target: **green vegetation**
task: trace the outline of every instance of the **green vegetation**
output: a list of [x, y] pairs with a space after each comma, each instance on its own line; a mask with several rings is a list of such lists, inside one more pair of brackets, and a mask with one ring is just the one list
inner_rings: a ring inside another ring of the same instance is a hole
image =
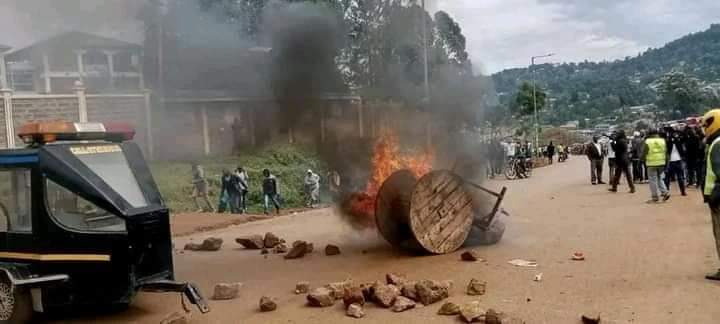
[[[251, 212], [262, 212], [261, 182], [263, 169], [268, 168], [278, 179], [280, 193], [284, 201], [283, 208], [296, 208], [304, 206], [303, 181], [307, 169], [313, 169], [325, 182], [326, 168], [315, 153], [308, 149], [295, 146], [284, 145], [271, 147], [237, 157], [212, 157], [199, 161], [205, 170], [206, 177], [210, 184], [210, 196], [212, 204], [217, 204], [220, 185], [220, 179], [223, 169], [233, 170], [242, 165], [247, 171], [250, 178], [250, 191], [248, 195], [248, 207]], [[191, 167], [190, 162], [156, 162], [151, 164], [153, 174], [168, 207], [174, 212], [196, 211], [191, 196], [193, 187], [191, 183]]]
[[637, 56], [615, 61], [570, 63], [556, 65], [550, 64], [535, 65], [531, 68], [509, 69], [492, 75], [502, 105], [509, 107], [513, 104], [520, 85], [531, 79], [533, 70], [541, 87], [547, 91], [549, 100], [548, 105], [541, 117], [544, 123], [558, 125], [570, 120], [595, 119], [611, 115], [617, 110], [622, 108], [656, 103], [662, 109], [664, 103], [675, 107], [665, 107], [665, 111], [679, 111], [684, 114], [696, 113], [720, 102], [716, 94], [703, 93], [702, 101], [697, 103], [693, 102], [675, 103], [658, 99], [662, 95], [659, 80], [669, 73], [683, 72], [689, 79], [697, 78], [699, 86], [720, 82], [720, 24], [715, 24], [705, 31], [692, 34], [671, 42], [659, 49], [650, 49]]

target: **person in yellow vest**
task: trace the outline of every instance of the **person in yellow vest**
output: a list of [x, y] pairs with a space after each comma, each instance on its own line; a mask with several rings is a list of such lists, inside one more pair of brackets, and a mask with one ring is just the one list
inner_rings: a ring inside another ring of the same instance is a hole
[[[708, 146], [706, 157], [707, 164], [706, 171], [706, 177], [704, 187], [704, 200], [708, 205], [710, 210], [716, 249], [720, 257], [720, 160], [720, 145], [716, 145], [720, 140], [720, 109], [713, 109], [706, 113], [702, 120], [702, 125], [705, 136], [705, 141]], [[711, 280], [720, 281], [720, 269], [717, 272], [706, 275], [706, 279]]]
[[661, 138], [658, 130], [652, 129], [649, 133], [648, 137], [645, 141], [643, 159], [646, 164], [651, 194], [651, 200], [648, 200], [647, 203], [659, 203], [661, 195], [664, 201], [666, 201], [670, 198], [669, 192], [663, 180], [665, 174], [664, 174], [667, 163], [667, 147], [665, 139]]

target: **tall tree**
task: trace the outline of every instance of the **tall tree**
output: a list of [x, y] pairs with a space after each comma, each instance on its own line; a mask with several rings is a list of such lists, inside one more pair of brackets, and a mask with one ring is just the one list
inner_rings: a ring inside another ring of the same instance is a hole
[[700, 107], [702, 96], [698, 79], [691, 75], [678, 71], [671, 71], [660, 78], [657, 82], [657, 89], [659, 97], [657, 104], [658, 108], [669, 117], [678, 118], [697, 113]]
[[536, 105], [538, 112], [542, 111], [546, 104], [546, 93], [537, 85], [534, 90], [532, 83], [527, 82], [523, 82], [520, 87], [515, 97], [514, 103], [512, 106], [512, 112], [516, 115], [521, 116], [526, 116], [534, 114]]

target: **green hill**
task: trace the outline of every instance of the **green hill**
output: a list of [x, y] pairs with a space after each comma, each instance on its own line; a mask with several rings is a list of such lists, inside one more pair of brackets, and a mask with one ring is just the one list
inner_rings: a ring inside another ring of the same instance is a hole
[[[652, 84], [665, 73], [676, 70], [693, 75], [704, 84], [720, 83], [720, 24], [713, 24], [709, 29], [685, 36], [656, 49], [650, 49], [636, 56], [610, 62], [594, 62], [568, 63], [556, 65], [550, 64], [537, 65], [533, 67], [540, 87], [545, 88], [551, 101], [548, 108], [542, 115], [543, 122], [557, 124], [570, 120], [592, 119], [605, 116], [620, 108], [653, 103], [657, 100]], [[515, 95], [520, 84], [532, 79], [532, 71], [528, 67], [501, 71], [492, 76], [502, 104], [509, 105]]]

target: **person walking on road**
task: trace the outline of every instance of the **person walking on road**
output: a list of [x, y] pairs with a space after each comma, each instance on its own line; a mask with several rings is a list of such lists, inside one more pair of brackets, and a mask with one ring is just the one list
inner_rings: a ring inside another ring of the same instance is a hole
[[616, 157], [616, 168], [611, 183], [610, 182], [611, 188], [608, 190], [612, 192], [617, 192], [617, 187], [621, 177], [624, 173], [628, 185], [630, 189], [628, 193], [635, 193], [635, 188], [631, 174], [630, 167], [630, 160], [628, 156], [628, 142], [624, 130], [619, 130], [615, 135], [613, 151], [614, 150]]
[[644, 161], [647, 168], [648, 177], [651, 194], [651, 200], [647, 201], [649, 203], [658, 203], [661, 195], [664, 201], [666, 201], [671, 197], [663, 179], [666, 165], [667, 155], [667, 148], [666, 141], [662, 138], [661, 138], [658, 130], [653, 129], [648, 133], [648, 137], [645, 141], [644, 153], [642, 159]]
[[598, 141], [598, 137], [593, 135], [592, 142], [586, 146], [585, 152], [590, 162], [590, 166], [591, 180], [592, 185], [601, 184], [605, 184], [602, 180], [602, 172], [604, 160], [604, 156], [602, 146]]
[[612, 184], [612, 179], [614, 179], [614, 176], [616, 164], [616, 154], [614, 148], [614, 141], [615, 133], [614, 133], [607, 137], [609, 139], [606, 145], [607, 154], [608, 160], [608, 168], [609, 180]]
[[554, 147], [552, 140], [547, 147], [547, 156], [549, 160], [549, 164], [553, 164], [553, 160], [555, 153], [555, 145]]
[[[192, 198], [198, 212], [215, 212], [215, 211], [209, 199], [208, 194], [208, 183], [205, 177], [204, 171], [201, 165], [193, 162], [192, 167], [192, 180], [191, 182], [193, 186]], [[200, 204], [197, 199], [200, 198], [204, 204], [204, 209]]]
[[678, 184], [682, 196], [686, 196], [685, 183], [685, 173], [683, 167], [683, 161], [686, 157], [686, 153], [680, 133], [674, 130], [669, 135], [667, 143], [668, 161], [667, 170], [667, 174], [665, 178], [665, 184], [668, 190], [670, 190], [671, 178], [674, 177]]
[[[720, 145], [717, 145], [720, 140], [720, 109], [713, 109], [706, 113], [702, 120], [702, 125], [705, 135], [705, 141], [709, 146], [707, 152], [706, 161], [707, 165], [705, 177], [704, 194], [704, 199], [710, 210], [712, 224], [716, 250], [720, 258], [720, 160]], [[711, 280], [720, 281], [720, 269], [717, 272], [706, 275], [706, 279]]]
[[221, 185], [220, 196], [217, 210], [219, 213], [223, 213], [229, 209], [231, 213], [235, 214], [239, 212], [239, 208], [238, 201], [239, 203], [240, 190], [239, 185], [237, 179], [234, 174], [227, 170], [223, 170], [223, 173], [221, 177]]
[[277, 179], [274, 175], [272, 175], [268, 169], [264, 169], [263, 174], [264, 178], [262, 183], [263, 199], [264, 212], [266, 215], [269, 214], [269, 206], [271, 202], [275, 208], [277, 214], [279, 214], [280, 210], [279, 193]]

